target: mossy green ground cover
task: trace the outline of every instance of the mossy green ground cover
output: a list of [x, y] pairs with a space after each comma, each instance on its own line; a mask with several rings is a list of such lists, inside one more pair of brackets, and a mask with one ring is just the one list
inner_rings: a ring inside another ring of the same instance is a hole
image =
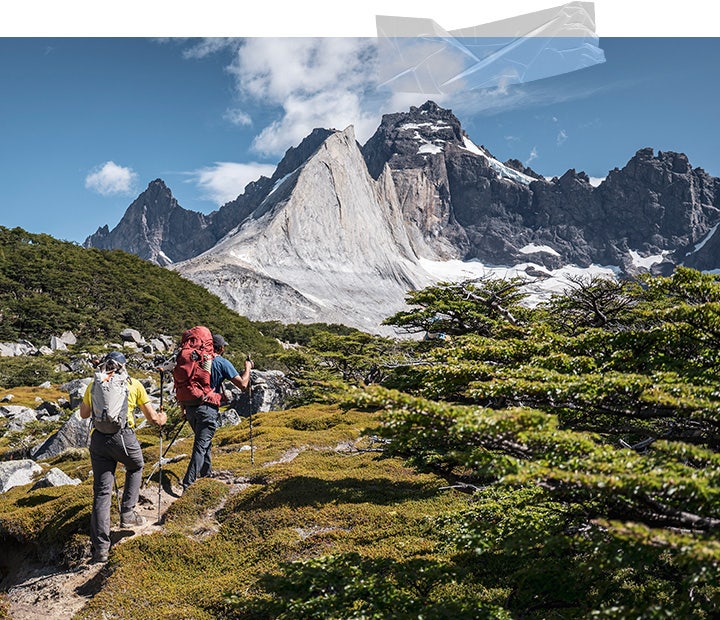
[[[396, 596], [413, 597], [425, 604], [453, 586], [452, 580], [421, 576], [424, 571], [444, 566], [444, 551], [432, 528], [432, 518], [467, 505], [467, 496], [441, 489], [444, 480], [430, 474], [419, 474], [396, 459], [363, 449], [372, 443], [362, 432], [376, 424], [374, 414], [317, 405], [281, 412], [263, 413], [253, 417], [254, 465], [250, 462], [248, 421], [217, 431], [214, 453], [214, 469], [230, 473], [244, 484], [232, 486], [215, 478], [201, 479], [170, 507], [162, 533], [135, 537], [113, 547], [101, 589], [79, 614], [78, 618], [160, 618], [277, 617], [273, 605], [283, 591], [290, 597], [284, 618], [292, 616], [293, 566], [303, 566], [302, 579], [311, 578], [314, 569], [346, 582], [348, 571], [364, 571], [395, 584]], [[52, 464], [85, 481], [80, 486], [31, 491], [22, 486], [0, 496], [0, 535], [44, 550], [57, 560], [65, 552], [78, 557], [78, 547], [90, 545], [87, 536], [92, 495], [88, 460], [78, 460], [77, 453], [73, 459], [58, 459]], [[147, 429], [140, 432], [147, 464], [157, 461], [157, 434]], [[172, 482], [183, 476], [186, 460], [164, 466], [164, 479]], [[189, 452], [192, 439], [187, 427], [167, 456]], [[358, 605], [362, 607], [362, 593], [354, 592]], [[306, 562], [331, 563], [316, 568]]]

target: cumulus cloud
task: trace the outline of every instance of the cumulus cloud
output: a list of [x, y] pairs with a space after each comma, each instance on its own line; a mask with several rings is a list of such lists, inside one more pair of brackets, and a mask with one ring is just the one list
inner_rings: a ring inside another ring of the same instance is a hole
[[85, 187], [102, 195], [106, 196], [114, 194], [127, 194], [132, 193], [137, 174], [130, 168], [117, 165], [112, 161], [108, 161], [94, 169], [85, 179]]
[[261, 176], [271, 176], [276, 168], [272, 165], [252, 162], [248, 163], [216, 162], [213, 166], [202, 168], [191, 173], [192, 179], [203, 191], [206, 198], [220, 206], [236, 198], [243, 193], [245, 187], [250, 181], [255, 181]]
[[[458, 116], [483, 114], [487, 115], [588, 96], [600, 89], [594, 85], [581, 92], [575, 87], [561, 91], [555, 84], [551, 87], [544, 86], [542, 81], [512, 85], [504, 79], [494, 88], [455, 91], [451, 93], [433, 95], [380, 88], [378, 38], [323, 37], [319, 38], [253, 37], [245, 39], [211, 39], [190, 41], [184, 55], [188, 58], [200, 58], [221, 50], [228, 53], [232, 59], [226, 69], [233, 81], [238, 104], [225, 113], [225, 120], [236, 125], [247, 126], [259, 124], [251, 149], [264, 157], [282, 156], [288, 147], [296, 145], [316, 127], [342, 130], [352, 123], [358, 142], [365, 142], [376, 129], [383, 113], [403, 111], [430, 98], [440, 105], [451, 108]], [[255, 108], [262, 108], [262, 114], [254, 115]]]
[[248, 98], [280, 110], [280, 116], [257, 135], [253, 144], [255, 150], [264, 154], [281, 155], [288, 147], [296, 144], [316, 127], [343, 129], [352, 123], [359, 140], [368, 139], [379, 121], [378, 102], [368, 105], [369, 96], [375, 94], [376, 74], [375, 68], [376, 52], [376, 40], [369, 38], [252, 38], [243, 41], [237, 50], [233, 61], [228, 70], [234, 78], [239, 99]]

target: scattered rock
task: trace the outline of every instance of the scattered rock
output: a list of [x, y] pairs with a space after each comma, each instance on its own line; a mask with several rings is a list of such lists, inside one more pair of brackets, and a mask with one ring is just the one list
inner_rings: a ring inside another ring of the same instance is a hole
[[120, 335], [124, 342], [128, 342], [133, 343], [137, 345], [145, 345], [145, 340], [138, 330], [128, 328], [123, 330]]
[[58, 338], [63, 342], [68, 345], [73, 345], [77, 344], [77, 339], [72, 331], [66, 331]]
[[27, 408], [23, 408], [23, 411], [12, 416], [6, 430], [11, 432], [14, 431], [19, 431], [24, 429], [26, 425], [37, 420], [37, 415], [34, 410]]
[[85, 378], [75, 379], [64, 384], [59, 387], [60, 390], [68, 393], [71, 408], [79, 407], [80, 403], [81, 403], [86, 389], [92, 380], [89, 376]]
[[26, 355], [34, 355], [38, 353], [38, 349], [31, 343], [25, 340], [14, 343], [0, 343], [0, 357], [10, 357]]
[[219, 412], [220, 426], [233, 426], [237, 425], [241, 422], [241, 418], [236, 410], [229, 407], [227, 410]]
[[53, 336], [50, 339], [50, 345], [49, 343], [50, 348], [54, 351], [68, 351], [66, 343], [62, 341], [59, 337]]
[[247, 393], [240, 390], [234, 386], [230, 387], [233, 397], [230, 407], [236, 410], [240, 416], [246, 417], [253, 413], [263, 411], [275, 411], [285, 409], [288, 400], [296, 391], [295, 384], [280, 371], [263, 371], [251, 370], [252, 404]]
[[16, 486], [20, 486], [31, 483], [35, 474], [43, 471], [41, 466], [31, 459], [23, 459], [21, 460], [0, 462], [0, 493], [3, 493]]
[[0, 399], [0, 402], [10, 402], [15, 398], [13, 394], [9, 393], [10, 394], [7, 394]]
[[34, 459], [39, 460], [52, 458], [71, 448], [82, 448], [87, 446], [89, 442], [90, 430], [91, 423], [90, 419], [81, 419], [77, 410], [63, 425], [60, 429], [41, 444], [33, 449], [31, 453]]
[[59, 403], [48, 401], [43, 401], [35, 410], [39, 417], [56, 416], [62, 415], [63, 412]]
[[76, 478], [72, 478], [59, 469], [60, 468], [53, 467], [39, 480], [31, 487], [31, 491], [40, 488], [55, 487], [69, 485], [76, 485], [80, 484], [81, 480]]
[[153, 351], [162, 352], [167, 351], [167, 347], [164, 341], [158, 338], [151, 339], [149, 344], [151, 345]]

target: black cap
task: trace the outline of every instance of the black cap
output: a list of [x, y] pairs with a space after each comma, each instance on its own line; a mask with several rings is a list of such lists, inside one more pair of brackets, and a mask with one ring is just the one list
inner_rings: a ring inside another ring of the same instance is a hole
[[113, 361], [117, 363], [122, 365], [126, 364], [126, 358], [121, 352], [117, 351], [112, 351], [107, 354], [104, 361]]
[[218, 334], [214, 334], [216, 335], [213, 335], [213, 344], [215, 348], [221, 348], [227, 346], [227, 343], [223, 336]]

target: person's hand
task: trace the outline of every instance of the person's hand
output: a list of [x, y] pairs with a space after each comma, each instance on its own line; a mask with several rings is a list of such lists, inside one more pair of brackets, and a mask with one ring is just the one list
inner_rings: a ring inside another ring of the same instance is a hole
[[250, 359], [246, 359], [245, 364], [245, 370], [247, 371], [251, 370], [254, 366], [254, 364], [252, 360]]

